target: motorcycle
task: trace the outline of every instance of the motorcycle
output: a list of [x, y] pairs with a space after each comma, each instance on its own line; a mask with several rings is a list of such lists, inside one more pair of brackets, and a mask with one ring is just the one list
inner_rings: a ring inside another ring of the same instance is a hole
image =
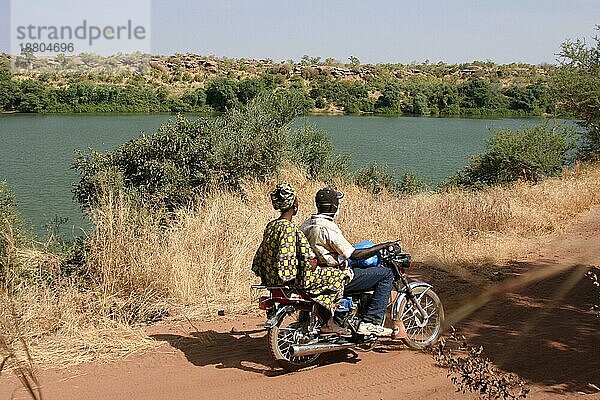
[[[325, 322], [318, 311], [318, 306], [304, 290], [291, 286], [268, 287], [261, 285], [252, 285], [253, 289], [269, 290], [270, 294], [259, 298], [259, 308], [266, 311], [267, 321], [262, 326], [268, 330], [268, 344], [269, 350], [278, 365], [287, 371], [295, 371], [317, 364], [326, 353], [346, 349], [371, 350], [381, 337], [360, 335], [357, 330], [363, 315], [365, 316], [373, 291], [344, 293], [344, 298], [338, 301], [334, 317], [337, 323], [349, 331], [351, 335], [325, 334], [320, 333], [320, 328]], [[442, 303], [430, 284], [409, 279], [405, 271], [412, 267], [411, 256], [403, 251], [398, 243], [380, 251], [380, 267], [392, 269], [394, 277], [393, 288], [383, 326], [392, 327], [394, 333], [392, 337], [399, 335], [404, 343], [410, 348], [418, 350], [428, 347], [437, 341], [441, 333], [444, 320], [444, 312]]]

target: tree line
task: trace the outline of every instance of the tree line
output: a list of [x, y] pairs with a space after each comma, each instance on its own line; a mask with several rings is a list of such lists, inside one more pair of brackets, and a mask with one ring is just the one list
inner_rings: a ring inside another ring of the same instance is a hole
[[[247, 103], [262, 92], [292, 92], [303, 96], [305, 112], [373, 113], [392, 115], [420, 115], [473, 116], [486, 115], [509, 116], [538, 116], [556, 113], [558, 100], [552, 97], [549, 83], [554, 75], [559, 75], [560, 68], [547, 69], [551, 75], [535, 75], [515, 80], [501, 80], [499, 76], [508, 74], [500, 68], [493, 77], [481, 73], [467, 79], [447, 79], [439, 77], [452, 72], [437, 65], [420, 66], [427, 74], [406, 76], [398, 73], [399, 67], [383, 65], [359, 78], [355, 70], [352, 78], [335, 76], [330, 72], [305, 66], [300, 75], [294, 75], [285, 66], [277, 66], [253, 76], [237, 76], [229, 70], [201, 81], [186, 79], [180, 73], [158, 78], [151, 73], [141, 72], [109, 79], [92, 73], [61, 76], [49, 73], [12, 76], [8, 57], [0, 65], [0, 111], [12, 111], [28, 113], [131, 112], [151, 113], [158, 112], [221, 112]], [[352, 67], [359, 72], [361, 67], [357, 64]]]

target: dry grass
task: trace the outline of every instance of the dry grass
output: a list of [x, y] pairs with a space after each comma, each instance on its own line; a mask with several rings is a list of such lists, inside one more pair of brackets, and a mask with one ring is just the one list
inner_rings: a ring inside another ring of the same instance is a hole
[[33, 364], [68, 366], [91, 360], [107, 361], [158, 346], [155, 342], [147, 338], [141, 327], [134, 327], [114, 321], [103, 316], [102, 305], [92, 293], [82, 293], [75, 288], [63, 288], [56, 291], [52, 289], [31, 287], [25, 292], [10, 296], [2, 295], [0, 299], [0, 325], [10, 341], [20, 337], [31, 350]]
[[[71, 281], [56, 279], [60, 272], [60, 261], [57, 256], [39, 249], [17, 249], [15, 238], [8, 238], [8, 253], [11, 258], [9, 266], [3, 273], [2, 285], [0, 289], [0, 329], [2, 334], [0, 348], [6, 358], [5, 369], [13, 370], [21, 380], [24, 372], [30, 372], [30, 365], [70, 365], [92, 360], [108, 360], [158, 346], [156, 342], [148, 339], [141, 328], [136, 328], [109, 317], [110, 310], [102, 301], [105, 297], [100, 295], [99, 287], [85, 288]], [[45, 285], [40, 278], [50, 278], [51, 283]]]
[[[560, 231], [569, 220], [579, 213], [600, 202], [600, 168], [578, 166], [557, 178], [549, 179], [537, 185], [523, 183], [504, 188], [495, 188], [481, 192], [427, 193], [401, 199], [387, 194], [374, 197], [356, 186], [340, 186], [346, 193], [338, 223], [353, 243], [367, 238], [374, 241], [400, 239], [416, 260], [448, 268], [463, 267], [502, 262], [522, 256], [537, 245], [541, 237]], [[146, 289], [175, 303], [193, 305], [211, 315], [219, 308], [234, 313], [252, 309], [249, 285], [256, 281], [249, 268], [267, 222], [277, 216], [267, 198], [275, 180], [267, 183], [248, 182], [245, 187], [245, 198], [229, 193], [215, 193], [195, 210], [182, 211], [173, 225], [161, 231], [158, 222], [147, 216], [140, 219], [136, 213], [133, 224], [127, 222], [131, 212], [124, 199], [117, 199], [110, 212], [104, 212], [96, 222], [100, 228], [92, 241], [91, 261], [101, 267], [100, 271], [106, 282], [114, 282], [115, 276], [122, 290], [124, 281], [139, 293]], [[300, 215], [295, 219], [298, 224], [314, 210], [313, 195], [323, 185], [309, 180], [295, 169], [288, 169], [279, 179], [290, 181], [300, 192]], [[105, 285], [107, 293], [115, 293], [115, 289]]]
[[7, 370], [11, 370], [17, 378], [22, 386], [30, 397], [35, 400], [42, 400], [42, 395], [39, 383], [36, 376], [32, 358], [30, 353], [29, 348], [20, 331], [17, 317], [15, 316], [13, 307], [4, 307], [3, 311], [6, 313], [7, 308], [10, 310], [8, 317], [4, 314], [1, 316], [0, 323], [3, 329], [0, 335], [0, 356], [2, 359], [0, 366], [0, 375]]
[[[65, 364], [123, 355], [155, 345], [145, 339], [141, 328], [131, 328], [132, 322], [151, 321], [178, 310], [194, 317], [215, 315], [222, 308], [228, 313], [243, 313], [254, 309], [250, 284], [257, 282], [250, 270], [250, 264], [267, 222], [278, 215], [267, 200], [274, 181], [265, 183], [247, 182], [244, 188], [245, 197], [224, 192], [213, 194], [194, 210], [180, 211], [174, 222], [165, 225], [166, 219], [135, 208], [123, 197], [106, 198], [104, 204], [91, 215], [97, 228], [88, 239], [87, 268], [94, 280], [83, 288], [64, 282], [59, 287], [22, 289], [14, 300], [23, 335], [32, 346], [34, 362]], [[353, 243], [367, 238], [374, 241], [400, 239], [416, 260], [448, 268], [467, 268], [483, 264], [498, 264], [524, 255], [535, 248], [541, 237], [560, 231], [574, 216], [600, 202], [600, 166], [577, 166], [559, 177], [534, 185], [524, 183], [480, 192], [427, 193], [404, 198], [383, 194], [375, 198], [356, 186], [339, 185], [346, 193], [338, 223]], [[311, 181], [295, 169], [289, 169], [276, 180], [289, 180], [300, 192], [300, 215], [295, 219], [298, 224], [314, 210], [313, 195], [323, 185]], [[21, 264], [42, 268], [55, 268], [55, 263], [49, 255], [20, 252]], [[9, 298], [5, 293], [0, 299], [5, 305]]]

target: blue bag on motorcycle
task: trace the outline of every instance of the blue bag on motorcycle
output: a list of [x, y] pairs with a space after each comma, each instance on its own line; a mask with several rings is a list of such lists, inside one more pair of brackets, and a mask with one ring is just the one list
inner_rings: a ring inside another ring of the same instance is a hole
[[[373, 267], [379, 265], [379, 253], [367, 259], [359, 260], [348, 260], [350, 268], [364, 268]], [[364, 240], [354, 246], [357, 249], [362, 249], [369, 248], [375, 245], [374, 241]]]

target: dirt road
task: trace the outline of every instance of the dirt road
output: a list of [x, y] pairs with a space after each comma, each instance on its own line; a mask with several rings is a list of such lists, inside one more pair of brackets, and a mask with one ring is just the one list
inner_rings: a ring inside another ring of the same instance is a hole
[[[160, 350], [107, 364], [88, 363], [69, 370], [47, 370], [39, 373], [45, 399], [332, 399], [444, 399], [477, 398], [471, 394], [456, 393], [444, 370], [437, 367], [430, 356], [409, 350], [402, 346], [382, 347], [368, 353], [338, 353], [325, 365], [304, 372], [284, 374], [276, 369], [266, 350], [265, 333], [255, 328], [260, 318], [248, 317], [233, 319], [226, 317], [218, 321], [160, 325], [149, 328], [149, 334], [156, 340], [164, 342]], [[445, 304], [447, 316], [466, 334], [472, 344], [483, 345], [487, 357], [504, 370], [517, 373], [531, 384], [533, 399], [560, 398], [600, 398], [600, 394], [593, 394], [589, 382], [600, 386], [600, 320], [589, 311], [592, 302], [598, 298], [597, 290], [583, 274], [592, 265], [600, 265], [600, 207], [595, 207], [537, 252], [510, 266], [483, 266], [470, 277], [460, 277], [444, 271], [423, 267], [415, 271], [434, 286]], [[14, 379], [0, 379], [0, 398], [27, 398]], [[523, 286], [530, 277], [552, 270], [557, 265], [569, 265], [554, 276]]]

